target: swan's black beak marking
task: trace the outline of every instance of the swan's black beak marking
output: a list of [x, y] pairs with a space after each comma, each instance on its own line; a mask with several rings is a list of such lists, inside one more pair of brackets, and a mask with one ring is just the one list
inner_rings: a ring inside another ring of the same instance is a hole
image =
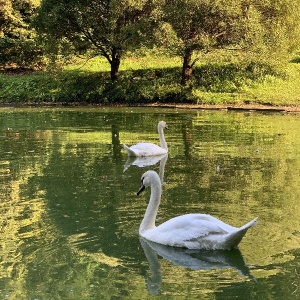
[[142, 178], [141, 181], [141, 186], [138, 191], [137, 194], [138, 195], [145, 189], [145, 185], [144, 187], [143, 182], [144, 178]]
[[145, 187], [143, 184], [139, 189], [137, 193], [138, 196], [145, 188]]

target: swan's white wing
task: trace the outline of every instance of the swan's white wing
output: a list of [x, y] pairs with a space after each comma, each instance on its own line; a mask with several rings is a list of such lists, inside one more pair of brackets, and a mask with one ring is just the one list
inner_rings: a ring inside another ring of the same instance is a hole
[[143, 142], [139, 143], [130, 147], [130, 150], [135, 153], [135, 156], [146, 156], [159, 155], [167, 153], [167, 150], [164, 149], [157, 145], [150, 143], [146, 143]]
[[237, 228], [229, 225], [223, 222], [218, 219], [206, 214], [188, 214], [176, 217], [169, 220], [157, 227], [158, 228], [163, 231], [177, 231], [186, 230], [191, 231], [191, 234], [195, 234], [197, 236], [203, 236], [214, 233], [219, 234], [229, 233], [235, 231]]
[[231, 226], [209, 215], [203, 214], [188, 214], [173, 218], [158, 226], [145, 232], [144, 237], [155, 242], [169, 245], [178, 246], [182, 246], [186, 245], [187, 247], [190, 242], [192, 243], [197, 240], [203, 238], [207, 236], [214, 236], [219, 237], [235, 231], [237, 228]]

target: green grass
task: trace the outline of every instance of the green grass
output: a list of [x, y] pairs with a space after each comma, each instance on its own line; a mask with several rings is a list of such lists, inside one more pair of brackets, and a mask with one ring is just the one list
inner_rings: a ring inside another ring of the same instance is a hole
[[[176, 67], [180, 67], [182, 63], [180, 57], [168, 57], [157, 54], [150, 55], [146, 53], [145, 55], [138, 57], [133, 55], [123, 60], [120, 66], [120, 71], [124, 71], [148, 69], [152, 69], [163, 68], [163, 69]], [[109, 72], [110, 66], [106, 59], [102, 57], [95, 57], [91, 59], [79, 59], [74, 60], [72, 64], [67, 65], [64, 69], [71, 71], [97, 72]]]
[[251, 86], [245, 88], [246, 93], [248, 98], [254, 102], [261, 103], [266, 103], [274, 105], [293, 105], [300, 106], [300, 65], [296, 64], [290, 63], [286, 71], [286, 76], [283, 78], [272, 76], [266, 76], [262, 82], [256, 83]]
[[41, 72], [19, 75], [0, 74], [0, 102], [5, 103], [9, 102], [18, 103], [34, 102], [39, 103], [49, 102], [54, 103], [70, 103], [75, 102], [108, 104], [117, 103], [130, 104], [160, 102], [165, 103], [214, 104], [237, 104], [252, 103], [276, 105], [300, 105], [300, 65], [296, 63], [288, 63], [285, 70], [279, 70], [264, 63], [241, 62], [237, 60], [208, 58], [195, 65], [192, 79], [186, 87], [180, 86], [181, 62], [180, 58], [172, 58], [157, 54], [138, 57], [132, 56], [122, 61], [120, 69], [120, 79], [113, 84], [109, 77], [109, 65], [104, 58], [94, 58], [88, 61], [77, 59], [75, 63], [65, 66], [64, 71], [53, 73], [45, 73]]

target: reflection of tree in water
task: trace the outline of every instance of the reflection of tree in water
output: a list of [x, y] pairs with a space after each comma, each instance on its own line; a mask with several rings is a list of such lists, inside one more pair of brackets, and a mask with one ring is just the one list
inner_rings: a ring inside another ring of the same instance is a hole
[[[65, 154], [61, 155], [58, 151], [53, 153], [48, 167], [43, 178], [42, 186], [46, 189], [46, 195], [52, 218], [54, 222], [63, 233], [68, 235], [73, 234], [86, 233], [84, 243], [78, 247], [95, 248], [89, 250], [93, 252], [107, 247], [111, 250], [118, 240], [116, 234], [119, 218], [117, 212], [120, 197], [120, 192], [123, 188], [121, 182], [115, 182], [116, 175], [122, 173], [121, 168], [108, 156], [99, 155], [95, 147], [95, 153], [91, 154], [89, 150], [91, 145], [81, 145], [80, 149], [71, 145]], [[85, 198], [87, 194], [90, 198]], [[50, 191], [48, 187], [52, 187]]]
[[[216, 299], [224, 299], [236, 297], [240, 297], [244, 299], [294, 299], [298, 299], [300, 295], [299, 278], [300, 270], [300, 254], [299, 249], [297, 250], [289, 252], [285, 254], [294, 258], [282, 263], [276, 263], [265, 266], [252, 266], [252, 272], [256, 275], [256, 269], [258, 270], [257, 274], [261, 274], [263, 272], [267, 272], [272, 270], [276, 270], [273, 275], [267, 276], [262, 274], [261, 278], [256, 278], [256, 281], [248, 282], [246, 281], [238, 283], [232, 283], [226, 287], [224, 287], [215, 293]], [[277, 259], [273, 256], [273, 260]], [[289, 273], [289, 277], [285, 275]]]
[[[141, 173], [131, 167], [124, 175], [123, 166], [126, 158], [122, 153], [119, 137], [125, 129], [135, 135], [133, 140], [152, 126], [153, 116], [112, 114], [107, 116], [110, 121], [103, 120], [103, 114], [96, 113], [87, 119], [85, 114], [58, 112], [48, 112], [47, 116], [41, 112], [31, 116], [14, 115], [9, 122], [2, 123], [0, 143], [1, 163], [1, 243], [1, 295], [32, 298], [71, 298], [75, 295], [83, 299], [89, 293], [105, 298], [126, 296], [133, 291], [143, 294], [143, 289], [138, 289], [137, 285], [144, 286], [141, 276], [148, 268], [142, 251], [139, 247], [138, 235], [134, 231], [143, 215], [145, 203], [139, 199], [135, 201], [134, 195], [139, 184]], [[271, 297], [298, 299], [297, 283], [299, 272], [299, 251], [286, 251], [299, 248], [299, 224], [297, 216], [299, 209], [299, 137], [294, 133], [295, 121], [280, 117], [270, 123], [275, 128], [265, 127], [258, 130], [253, 122], [241, 114], [230, 116], [232, 124], [225, 125], [212, 114], [208, 121], [200, 114], [192, 117], [185, 129], [187, 133], [185, 138], [181, 130], [185, 118], [174, 119], [170, 133], [170, 154], [167, 171], [168, 182], [165, 186], [161, 217], [180, 214], [195, 209], [209, 213], [221, 206], [221, 213], [236, 216], [236, 224], [258, 210], [261, 223], [249, 241], [249, 246], [244, 244], [246, 250], [261, 261], [261, 265], [251, 266], [251, 272], [257, 278], [257, 282], [244, 281], [222, 285], [222, 291], [214, 294], [220, 298], [244, 291], [250, 300], [261, 294], [265, 298]], [[162, 282], [172, 283], [181, 276], [169, 269]], [[198, 281], [189, 277], [190, 285], [178, 282], [183, 293], [188, 294], [188, 289]], [[182, 158], [185, 150], [189, 153], [189, 161]], [[103, 138], [99, 132], [100, 126], [107, 135]], [[220, 172], [216, 172], [216, 165], [220, 165]], [[59, 122], [60, 128], [53, 130]], [[218, 129], [212, 127], [218, 122]], [[201, 126], [201, 135], [197, 132]], [[236, 126], [238, 122], [245, 125]]]
[[26, 132], [28, 119], [24, 119], [20, 118], [12, 121], [7, 121], [8, 126], [14, 126], [16, 121], [23, 126], [22, 129], [13, 127], [9, 127], [6, 132], [1, 133], [2, 138], [0, 142], [1, 166], [5, 165], [5, 176], [0, 176], [0, 194], [2, 201], [0, 202], [1, 218], [1, 253], [0, 286], [1, 284], [0, 298], [7, 298], [7, 295], [14, 297], [20, 295], [26, 295], [27, 291], [25, 285], [28, 273], [27, 264], [32, 258], [40, 245], [40, 239], [45, 235], [52, 235], [46, 231], [49, 229], [48, 224], [43, 221], [45, 209], [44, 193], [36, 183], [36, 178], [42, 174], [43, 167], [47, 164], [47, 146], [42, 140], [49, 138], [49, 132], [40, 130]]
[[182, 124], [182, 129], [181, 127], [182, 133], [182, 137], [184, 145], [184, 152], [186, 159], [191, 159], [192, 157], [191, 152], [192, 152], [191, 148], [193, 147], [193, 135], [191, 131], [191, 124], [188, 124], [187, 126], [186, 122]]
[[120, 160], [122, 156], [121, 157], [121, 152], [122, 146], [120, 142], [119, 132], [120, 130], [119, 126], [114, 123], [113, 122], [111, 126], [112, 140], [111, 142], [113, 149], [112, 148], [113, 158], [118, 159]]
[[[61, 132], [57, 134], [49, 131], [21, 132], [10, 129], [7, 146], [0, 149], [7, 155], [7, 175], [1, 189], [5, 195], [6, 202], [16, 205], [4, 208], [7, 222], [1, 225], [2, 239], [6, 246], [7, 254], [1, 257], [7, 264], [7, 274], [1, 273], [2, 278], [10, 277], [1, 290], [2, 295], [22, 295], [29, 298], [43, 298], [49, 296], [48, 298], [68, 297], [90, 289], [95, 273], [103, 279], [95, 289], [102, 290], [95, 293], [107, 297], [113, 294], [117, 295], [121, 292], [115, 285], [114, 271], [109, 268], [118, 267], [119, 263], [112, 258], [99, 251], [103, 248], [111, 249], [120, 247], [119, 237], [113, 235], [119, 217], [115, 215], [115, 209], [118, 205], [118, 191], [120, 183], [115, 183], [116, 173], [121, 173], [116, 166], [115, 160], [111, 160], [110, 156], [104, 157], [97, 152], [91, 153], [88, 145], [64, 141], [65, 134]], [[95, 191], [95, 199], [87, 199], [83, 196], [88, 189]], [[113, 143], [115, 156], [120, 158], [120, 148], [117, 143]], [[105, 191], [107, 202], [98, 195]], [[103, 174], [99, 175], [98, 168], [108, 170]], [[115, 189], [107, 189], [108, 181], [110, 186], [119, 186]], [[108, 276], [112, 276], [111, 284], [106, 283]], [[116, 132], [112, 129], [112, 137], [115, 138]], [[68, 240], [73, 236], [77, 236], [76, 240]], [[109, 214], [105, 211], [110, 210], [109, 217], [103, 218]], [[80, 248], [84, 248], [82, 257]], [[91, 217], [90, 211], [95, 212]], [[70, 249], [72, 244], [77, 246]]]

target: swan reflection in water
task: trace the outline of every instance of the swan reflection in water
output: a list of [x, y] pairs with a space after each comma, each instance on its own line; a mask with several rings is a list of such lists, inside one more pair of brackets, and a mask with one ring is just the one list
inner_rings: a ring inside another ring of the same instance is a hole
[[146, 280], [147, 288], [150, 294], [157, 294], [160, 288], [162, 281], [162, 277], [160, 269], [160, 264], [158, 259], [158, 255], [174, 264], [174, 265], [194, 270], [206, 270], [228, 268], [236, 269], [240, 276], [246, 276], [250, 279], [256, 280], [251, 274], [249, 268], [245, 263], [243, 257], [239, 249], [225, 250], [194, 250], [167, 246], [155, 243], [147, 240], [140, 236], [140, 242], [146, 257], [149, 263], [149, 267], [151, 274]]
[[149, 166], [157, 164], [159, 161], [160, 163], [159, 172], [159, 176], [162, 182], [163, 182], [164, 171], [166, 162], [167, 162], [168, 156], [168, 154], [164, 154], [162, 155], [153, 156], [143, 157], [135, 157], [129, 156], [124, 166], [123, 172], [125, 172], [130, 166], [134, 165], [140, 167], [140, 168]]
[[129, 156], [124, 166], [124, 172], [132, 165], [134, 165], [140, 167], [144, 167], [154, 165], [160, 161], [164, 159], [167, 160], [168, 154], [163, 154], [161, 155], [151, 156], [139, 157]]

